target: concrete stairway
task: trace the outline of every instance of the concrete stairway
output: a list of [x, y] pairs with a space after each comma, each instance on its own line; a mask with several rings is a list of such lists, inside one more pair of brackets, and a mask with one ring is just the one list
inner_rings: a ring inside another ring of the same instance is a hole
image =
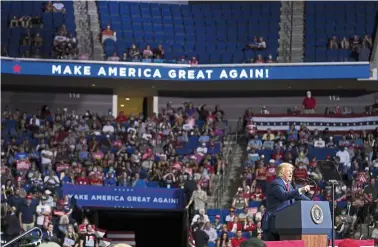
[[[303, 62], [304, 46], [304, 13], [305, 7], [303, 1], [293, 1], [295, 2], [282, 1], [281, 4], [280, 29], [279, 34], [279, 46], [278, 51], [279, 55], [277, 59], [278, 62]], [[291, 61], [290, 60], [290, 51], [291, 53]]]
[[79, 54], [88, 54], [90, 59], [91, 57], [92, 59], [92, 44], [91, 39], [90, 28], [88, 20], [89, 20], [87, 9], [87, 2], [85, 1], [74, 1], [73, 3], [76, 28], [76, 38], [77, 38]]
[[277, 61], [281, 63], [289, 62], [290, 50], [291, 28], [291, 17], [292, 3], [289, 1], [281, 1], [280, 17], [280, 21], [279, 40], [278, 54]]
[[240, 188], [241, 184], [241, 176], [243, 172], [244, 168], [243, 164], [246, 156], [246, 151], [247, 141], [244, 137], [240, 137], [239, 139], [238, 137], [238, 141], [236, 144], [235, 150], [233, 154], [232, 161], [230, 165], [230, 173], [228, 178], [229, 179], [225, 181], [225, 186], [226, 188], [222, 196], [222, 203], [221, 201], [222, 208], [227, 208], [231, 206], [232, 200], [236, 193], [239, 186]]
[[88, 8], [89, 22], [93, 47], [93, 58], [96, 60], [104, 60], [104, 50], [102, 45], [100, 41], [100, 37], [101, 31], [99, 20], [98, 9], [95, 1], [88, 1], [87, 4]]
[[[211, 195], [208, 196], [208, 202], [207, 204], [208, 208], [216, 208], [217, 206], [216, 204], [217, 196], [219, 196], [219, 194], [217, 194], [217, 189], [219, 189], [222, 184], [222, 179], [221, 179], [223, 175], [218, 173], [212, 177], [211, 186], [211, 191], [212, 191]], [[231, 134], [226, 137], [226, 141], [224, 141], [223, 151], [222, 149], [223, 154], [227, 154], [229, 150], [231, 150], [234, 145], [236, 144], [234, 140], [235, 134]]]
[[291, 62], [294, 63], [298, 62], [303, 62], [304, 56], [304, 37], [305, 31], [304, 27], [305, 21], [305, 2], [303, 1], [294, 1], [293, 4], [293, 16], [292, 37], [292, 45]]

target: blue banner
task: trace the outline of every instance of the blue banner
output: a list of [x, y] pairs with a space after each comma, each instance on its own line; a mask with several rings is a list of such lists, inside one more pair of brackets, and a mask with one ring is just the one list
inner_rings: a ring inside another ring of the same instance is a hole
[[157, 80], [192, 81], [223, 81], [246, 80], [274, 80], [297, 79], [339, 79], [354, 78], [365, 79], [370, 77], [370, 67], [369, 63], [331, 63], [275, 64], [247, 64], [211, 65], [202, 65], [196, 66], [172, 64], [153, 64], [137, 63], [115, 62], [100, 62], [48, 60], [34, 59], [18, 59], [2, 58], [1, 73], [6, 74], [29, 75], [62, 76], [109, 78]]
[[69, 197], [73, 197], [79, 207], [100, 207], [123, 208], [146, 209], [185, 209], [185, 199], [183, 190], [177, 189], [134, 188], [118, 187], [109, 186], [105, 187], [99, 186], [90, 186], [82, 185], [78, 186], [65, 184], [63, 187], [63, 195], [68, 195]]

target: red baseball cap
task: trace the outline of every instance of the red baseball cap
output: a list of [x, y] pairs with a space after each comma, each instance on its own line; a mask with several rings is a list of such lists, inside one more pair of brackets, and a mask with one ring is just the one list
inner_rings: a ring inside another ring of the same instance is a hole
[[354, 240], [350, 239], [346, 239], [342, 241], [338, 244], [338, 247], [357, 247], [361, 246]]

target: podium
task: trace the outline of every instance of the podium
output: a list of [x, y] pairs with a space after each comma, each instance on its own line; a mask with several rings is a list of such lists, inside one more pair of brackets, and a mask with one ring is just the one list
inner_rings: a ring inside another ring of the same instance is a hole
[[311, 247], [328, 246], [328, 235], [331, 231], [332, 225], [329, 202], [319, 201], [297, 201], [295, 203], [278, 210], [276, 213], [275, 222], [275, 227], [280, 236], [280, 240], [303, 240], [305, 243], [305, 247]]

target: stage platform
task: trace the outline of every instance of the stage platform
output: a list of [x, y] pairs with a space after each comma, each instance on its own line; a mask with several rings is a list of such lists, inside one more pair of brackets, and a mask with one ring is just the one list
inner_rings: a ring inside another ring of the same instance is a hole
[[[267, 247], [306, 247], [303, 240], [297, 240], [295, 241], [285, 241], [269, 242], [265, 242]], [[360, 247], [374, 247], [374, 240], [356, 240]], [[339, 242], [343, 240], [336, 240], [335, 243], [335, 247], [337, 247]], [[329, 247], [331, 247], [331, 243], [330, 241]], [[322, 247], [324, 246], [320, 246], [318, 247]]]

